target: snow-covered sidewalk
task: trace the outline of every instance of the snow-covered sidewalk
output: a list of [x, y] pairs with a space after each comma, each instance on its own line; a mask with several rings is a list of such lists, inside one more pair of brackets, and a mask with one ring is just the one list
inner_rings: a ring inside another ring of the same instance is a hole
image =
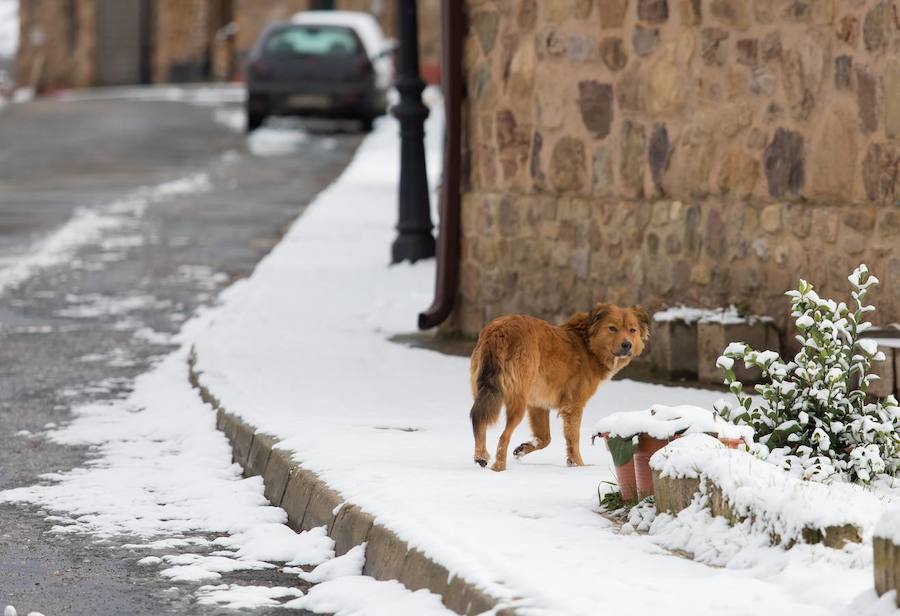
[[[527, 612], [546, 614], [647, 614], [656, 610], [669, 614], [837, 614], [873, 601], [870, 545], [826, 553], [822, 547], [770, 548], [729, 529], [723, 521], [697, 515], [692, 525], [673, 524], [666, 536], [623, 534], [596, 511], [598, 484], [614, 479], [612, 462], [602, 445], [582, 444], [588, 467], [567, 469], [559, 425], [553, 423], [554, 444], [497, 474], [473, 465], [467, 360], [390, 342], [391, 335], [413, 331], [416, 313], [429, 304], [433, 285], [434, 263], [387, 267], [396, 214], [397, 126], [392, 120], [383, 122], [363, 144], [344, 175], [314, 203], [252, 277], [229, 290], [213, 324], [195, 342], [202, 383], [231, 411], [263, 432], [277, 436], [303, 466], [314, 471], [346, 498], [369, 512], [414, 547], [495, 596], [515, 602]], [[604, 385], [586, 410], [585, 427], [609, 412], [647, 408], [654, 403], [712, 406], [715, 392], [618, 381]], [[708, 562], [727, 566], [717, 568], [671, 554], [661, 546], [665, 543], [706, 548]], [[434, 113], [427, 129], [431, 172], [437, 168], [441, 118]], [[524, 424], [513, 439], [513, 445], [528, 437]]]

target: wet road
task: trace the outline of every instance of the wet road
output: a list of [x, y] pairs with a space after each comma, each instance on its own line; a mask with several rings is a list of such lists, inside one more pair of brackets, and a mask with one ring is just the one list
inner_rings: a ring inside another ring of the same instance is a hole
[[[66, 422], [74, 405], [125, 395], [134, 379], [174, 346], [169, 338], [197, 308], [212, 303], [224, 286], [250, 273], [311, 199], [345, 167], [360, 139], [352, 133], [273, 131], [275, 141], [253, 149], [273, 156], [252, 155], [244, 135], [229, 124], [240, 118], [239, 105], [161, 101], [83, 100], [79, 101], [42, 101], [0, 109], [0, 268], [12, 265], [17, 272], [0, 271], [0, 490], [36, 483], [40, 474], [79, 467], [91, 458], [90, 450], [53, 444], [40, 436], [51, 425]], [[149, 553], [125, 548], [126, 539], [98, 543], [90, 538], [46, 533], [51, 525], [38, 510], [0, 504], [0, 606], [14, 604], [22, 614], [35, 609], [49, 615], [215, 613], [215, 609], [198, 606], [189, 590], [175, 587], [135, 561]], [[295, 585], [296, 577], [265, 571], [228, 574], [221, 582]], [[59, 263], [27, 250], [51, 236]]]

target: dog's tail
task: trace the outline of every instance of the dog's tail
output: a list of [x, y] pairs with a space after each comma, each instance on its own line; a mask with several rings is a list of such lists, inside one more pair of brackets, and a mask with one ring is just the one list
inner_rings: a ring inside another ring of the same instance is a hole
[[500, 375], [499, 364], [491, 349], [486, 349], [481, 353], [475, 386], [475, 399], [470, 414], [474, 433], [477, 437], [481, 428], [494, 424], [499, 417], [502, 404], [502, 396], [499, 381]]

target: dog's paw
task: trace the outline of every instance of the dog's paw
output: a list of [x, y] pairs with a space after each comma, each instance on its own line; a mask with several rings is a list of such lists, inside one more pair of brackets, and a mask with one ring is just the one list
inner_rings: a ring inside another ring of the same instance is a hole
[[476, 464], [483, 468], [487, 466], [488, 460], [484, 459], [475, 458], [474, 460]]
[[491, 466], [491, 470], [497, 472], [502, 472], [506, 470], [506, 463], [502, 464], [498, 462], [496, 462]]
[[585, 466], [584, 462], [581, 460], [574, 460], [571, 458], [567, 458], [566, 463], [568, 467], [572, 467]]
[[532, 447], [531, 443], [525, 442], [516, 447], [513, 452], [514, 457], [521, 458], [526, 455], [532, 451]]

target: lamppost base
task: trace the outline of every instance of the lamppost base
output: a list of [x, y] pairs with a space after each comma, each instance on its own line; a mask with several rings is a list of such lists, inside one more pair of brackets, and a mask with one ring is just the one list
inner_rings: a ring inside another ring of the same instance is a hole
[[409, 261], [413, 263], [423, 259], [431, 258], [435, 256], [435, 240], [431, 233], [425, 233], [405, 234], [401, 233], [394, 241], [392, 245], [392, 264], [396, 264], [404, 261]]

